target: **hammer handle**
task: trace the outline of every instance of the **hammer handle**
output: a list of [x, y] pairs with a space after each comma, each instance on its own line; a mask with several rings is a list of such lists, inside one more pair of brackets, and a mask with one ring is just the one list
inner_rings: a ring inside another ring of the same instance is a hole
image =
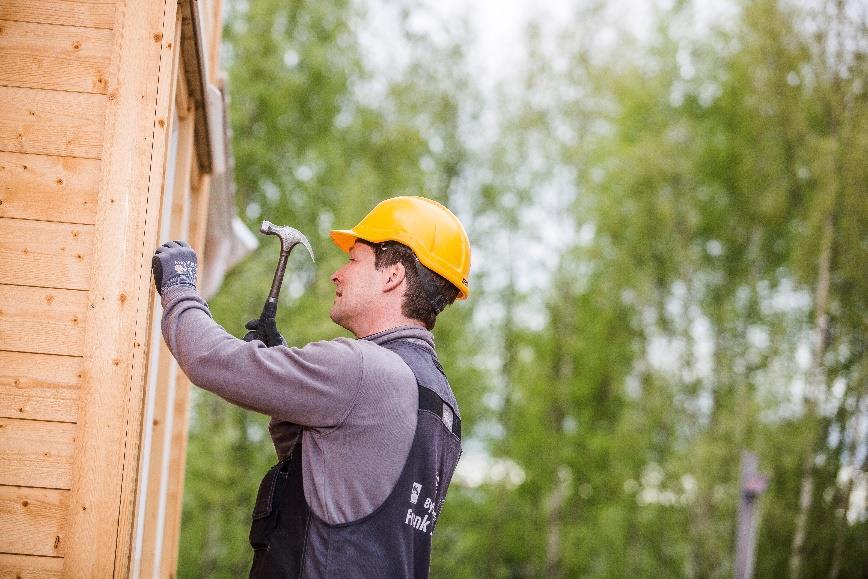
[[268, 319], [274, 320], [276, 317], [277, 304], [277, 300], [272, 300], [270, 297], [266, 302], [263, 308], [262, 312], [260, 316], [260, 322]]
[[289, 254], [289, 251], [281, 251], [277, 268], [273, 280], [269, 295], [266, 301], [261, 314], [260, 319], [274, 319], [276, 316], [278, 297], [282, 283]]

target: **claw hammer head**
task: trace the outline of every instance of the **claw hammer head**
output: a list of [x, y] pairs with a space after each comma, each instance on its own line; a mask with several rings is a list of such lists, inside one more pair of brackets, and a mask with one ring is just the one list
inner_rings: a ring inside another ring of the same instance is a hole
[[279, 237], [281, 241], [281, 252], [288, 254], [294, 246], [300, 243], [306, 248], [312, 260], [315, 261], [312, 248], [306, 236], [296, 229], [288, 226], [278, 226], [266, 220], [261, 223], [260, 232], [267, 235], [275, 235]]

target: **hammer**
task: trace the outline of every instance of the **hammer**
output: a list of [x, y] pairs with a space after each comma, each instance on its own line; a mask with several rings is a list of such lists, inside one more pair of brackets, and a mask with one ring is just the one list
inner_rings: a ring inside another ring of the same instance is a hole
[[306, 248], [315, 263], [315, 260], [311, 246], [306, 236], [298, 230], [288, 226], [278, 226], [266, 220], [261, 223], [260, 232], [266, 235], [277, 235], [281, 241], [281, 252], [269, 294], [262, 311], [260, 318], [260, 327], [266, 327], [261, 323], [267, 319], [275, 320], [278, 298], [288, 258], [293, 248], [300, 243]]

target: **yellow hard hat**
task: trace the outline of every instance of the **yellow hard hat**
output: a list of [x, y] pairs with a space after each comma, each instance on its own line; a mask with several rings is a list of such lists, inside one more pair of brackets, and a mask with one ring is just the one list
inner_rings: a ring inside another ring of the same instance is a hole
[[433, 200], [416, 196], [402, 196], [384, 200], [377, 205], [351, 230], [332, 230], [330, 234], [333, 241], [343, 252], [348, 252], [357, 238], [373, 243], [396, 241], [412, 249], [420, 262], [452, 283], [460, 291], [458, 299], [466, 299], [469, 295], [469, 285], [467, 279], [469, 275], [471, 251], [468, 237], [460, 221], [448, 208]]

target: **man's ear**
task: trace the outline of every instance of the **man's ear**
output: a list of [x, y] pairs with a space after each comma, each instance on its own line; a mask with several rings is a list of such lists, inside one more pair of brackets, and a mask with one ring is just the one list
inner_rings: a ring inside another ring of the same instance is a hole
[[383, 286], [383, 291], [388, 292], [392, 291], [399, 287], [406, 277], [406, 272], [402, 263], [399, 262], [385, 268], [386, 277]]

